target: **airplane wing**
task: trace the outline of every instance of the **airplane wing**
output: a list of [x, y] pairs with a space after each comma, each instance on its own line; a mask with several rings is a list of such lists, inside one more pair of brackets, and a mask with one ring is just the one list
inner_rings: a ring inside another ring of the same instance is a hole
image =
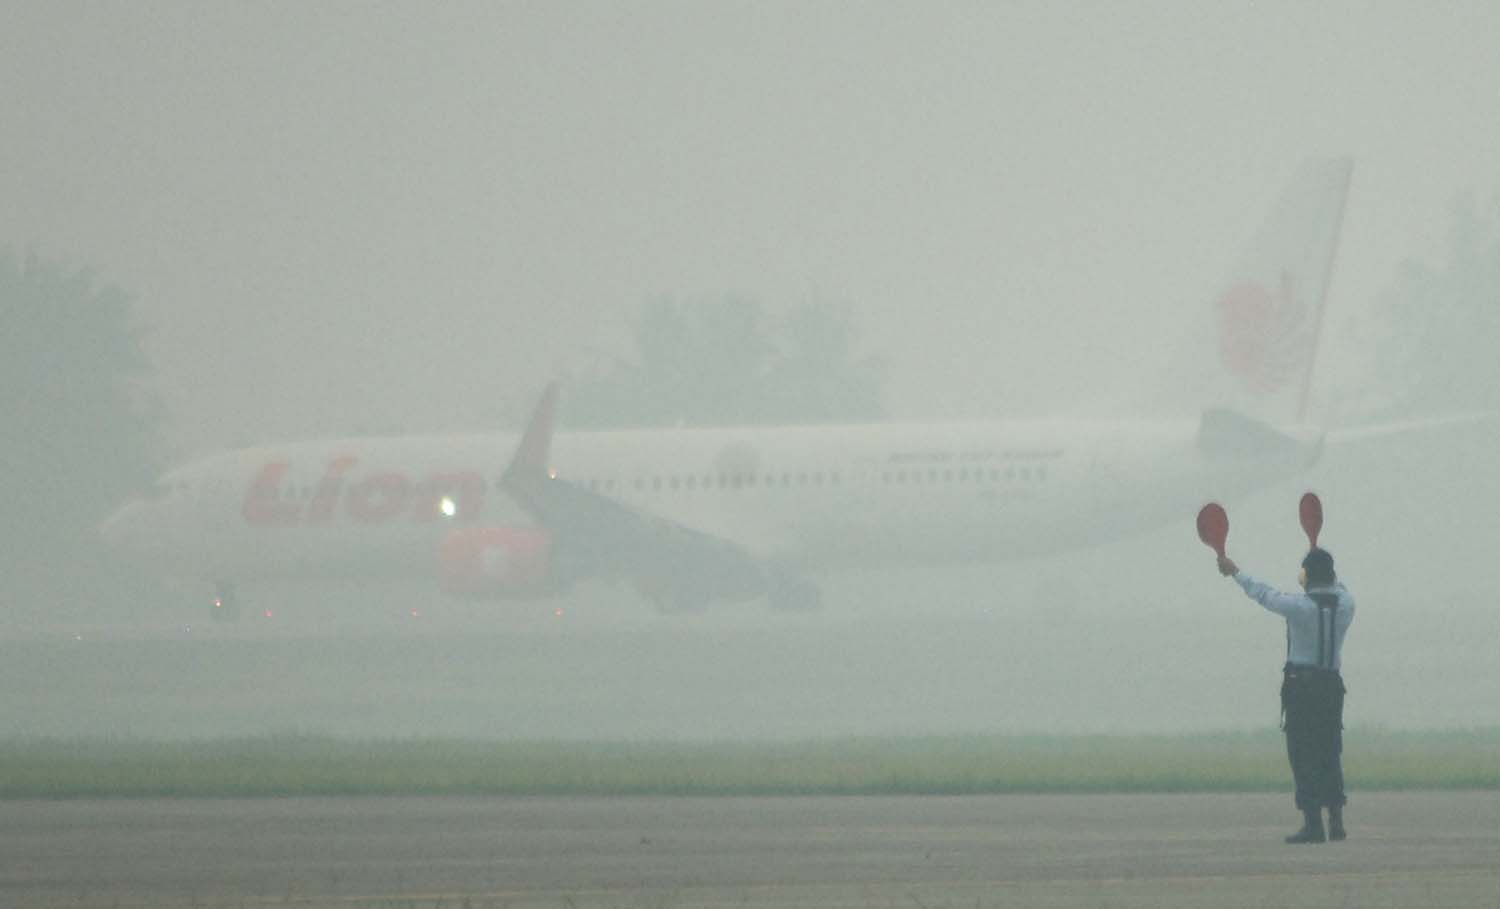
[[1496, 422], [1500, 414], [1492, 411], [1453, 414], [1435, 417], [1351, 427], [1331, 430], [1325, 435], [1328, 444], [1334, 445], [1402, 435], [1417, 432]]
[[1216, 408], [1203, 412], [1196, 441], [1200, 450], [1213, 457], [1253, 456], [1264, 457], [1277, 456], [1295, 458], [1303, 449], [1302, 443], [1269, 425], [1231, 410]]
[[679, 609], [697, 608], [714, 600], [746, 599], [773, 592], [778, 585], [790, 581], [778, 577], [778, 572], [738, 544], [628, 506], [557, 477], [548, 460], [558, 392], [556, 382], [547, 388], [502, 479], [502, 484], [524, 510], [553, 535], [556, 568], [563, 579], [629, 579], [664, 606]]

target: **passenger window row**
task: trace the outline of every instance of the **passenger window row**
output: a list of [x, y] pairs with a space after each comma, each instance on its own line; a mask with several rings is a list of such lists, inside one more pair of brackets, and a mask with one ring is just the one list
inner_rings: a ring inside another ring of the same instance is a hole
[[699, 489], [730, 489], [735, 490], [763, 486], [767, 488], [784, 488], [812, 486], [839, 486], [843, 480], [838, 472], [813, 471], [795, 473], [767, 474], [762, 477], [757, 474], [681, 475], [637, 477], [630, 481], [592, 478], [588, 482], [588, 488], [593, 491], [612, 492], [626, 489], [659, 491], [664, 490], [693, 491]]
[[[839, 472], [806, 472], [757, 475], [753, 474], [683, 475], [636, 477], [627, 481], [614, 478], [590, 478], [586, 485], [591, 491], [609, 493], [620, 491], [686, 491], [722, 489], [817, 487], [842, 485], [842, 478]], [[882, 485], [910, 485], [1033, 483], [1045, 481], [1047, 477], [1046, 465], [1009, 465], [1003, 468], [941, 468], [888, 470], [869, 476], [870, 482]]]
[[[639, 477], [628, 480], [613, 478], [590, 478], [587, 483], [589, 490], [608, 494], [627, 491], [688, 491], [721, 489], [784, 488], [843, 486], [843, 477], [838, 471], [811, 471], [794, 473], [742, 474], [697, 474]], [[914, 468], [882, 471], [878, 476], [869, 474], [869, 483], [883, 485], [912, 485], [1033, 483], [1047, 480], [1046, 465], [1012, 465], [1002, 468]], [[290, 485], [281, 490], [281, 498], [310, 500], [317, 488], [313, 485]], [[494, 484], [498, 492], [502, 481], [496, 480]]]

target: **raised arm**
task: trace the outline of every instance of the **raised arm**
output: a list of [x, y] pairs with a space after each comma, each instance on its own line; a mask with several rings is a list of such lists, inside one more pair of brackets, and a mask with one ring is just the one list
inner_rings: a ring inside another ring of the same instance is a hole
[[1307, 599], [1302, 595], [1282, 592], [1273, 586], [1258, 580], [1242, 571], [1236, 571], [1233, 576], [1235, 580], [1247, 595], [1269, 611], [1285, 616], [1293, 614], [1306, 608]]

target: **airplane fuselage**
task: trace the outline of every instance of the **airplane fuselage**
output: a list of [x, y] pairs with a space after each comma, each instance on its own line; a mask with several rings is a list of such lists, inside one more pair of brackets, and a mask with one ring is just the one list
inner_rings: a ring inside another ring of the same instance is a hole
[[[1184, 518], [1207, 498], [1236, 496], [1301, 469], [1314, 452], [1310, 441], [1275, 457], [1216, 457], [1202, 451], [1197, 422], [1021, 421], [1016, 422], [558, 433], [551, 460], [556, 477], [635, 509], [742, 545], [760, 558], [805, 568], [860, 563], [995, 561], [1087, 546]], [[532, 520], [501, 484], [502, 463], [517, 441], [511, 434], [353, 439], [256, 447], [210, 457], [167, 475], [153, 500], [136, 504], [110, 520], [105, 531], [170, 571], [201, 577], [243, 579], [431, 572], [438, 543], [457, 527], [530, 526]]]

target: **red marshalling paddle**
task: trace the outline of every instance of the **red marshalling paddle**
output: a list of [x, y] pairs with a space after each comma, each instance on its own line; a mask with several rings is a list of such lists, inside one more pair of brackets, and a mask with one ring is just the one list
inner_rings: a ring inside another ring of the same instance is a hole
[[1323, 508], [1319, 498], [1314, 492], [1306, 492], [1299, 502], [1299, 517], [1301, 525], [1308, 537], [1310, 548], [1316, 548], [1318, 536], [1323, 524]]
[[1214, 550], [1221, 558], [1225, 556], [1225, 547], [1229, 526], [1227, 514], [1220, 504], [1210, 503], [1201, 508], [1197, 518], [1197, 530], [1200, 540]]

